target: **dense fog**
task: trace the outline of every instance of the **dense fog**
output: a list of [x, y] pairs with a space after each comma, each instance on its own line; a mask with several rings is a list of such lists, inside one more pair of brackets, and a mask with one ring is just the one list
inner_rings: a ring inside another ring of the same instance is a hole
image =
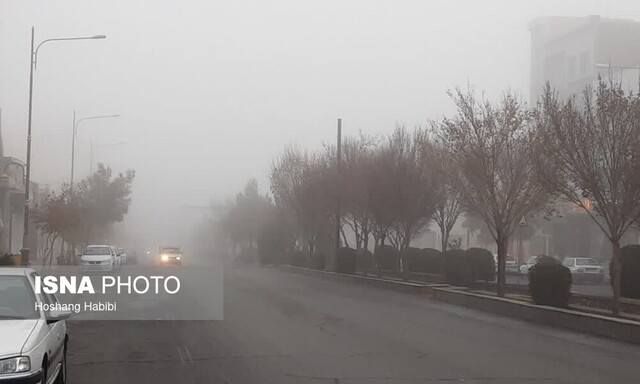
[[243, 188], [248, 178], [256, 178], [262, 192], [268, 191], [268, 168], [285, 145], [294, 143], [311, 150], [335, 139], [335, 120], [342, 117], [344, 134], [389, 134], [399, 122], [412, 129], [456, 110], [445, 92], [453, 86], [471, 84], [493, 99], [507, 88], [528, 97], [530, 37], [527, 23], [541, 15], [599, 16], [640, 20], [640, 6], [634, 1], [476, 1], [436, 2], [414, 1], [324, 1], [311, 4], [294, 1], [239, 1], [229, 2], [152, 0], [142, 1], [116, 0], [103, 2], [2, 0], [0, 4], [0, 100], [4, 154], [25, 159], [30, 27], [35, 26], [36, 40], [68, 36], [106, 34], [107, 40], [45, 45], [39, 53], [34, 92], [32, 181], [55, 188], [69, 179], [72, 116], [75, 109], [78, 117], [119, 113], [121, 117], [83, 123], [78, 129], [76, 168], [78, 180], [89, 173], [92, 141], [95, 163], [104, 162], [120, 173], [130, 168], [136, 170], [131, 209], [123, 224], [116, 228], [124, 242], [137, 247], [154, 247], [161, 243], [187, 243], [195, 226], [208, 216], [209, 203], [222, 203]]

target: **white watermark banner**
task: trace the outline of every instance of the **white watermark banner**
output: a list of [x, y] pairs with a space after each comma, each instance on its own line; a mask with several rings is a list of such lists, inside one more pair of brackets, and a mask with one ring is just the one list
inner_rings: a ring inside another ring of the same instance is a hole
[[126, 265], [114, 272], [92, 271], [82, 270], [78, 267], [64, 267], [44, 268], [39, 271], [40, 276], [35, 279], [35, 292], [46, 300], [36, 303], [37, 309], [71, 311], [73, 320], [223, 320], [223, 270], [221, 265], [199, 266], [172, 266]]

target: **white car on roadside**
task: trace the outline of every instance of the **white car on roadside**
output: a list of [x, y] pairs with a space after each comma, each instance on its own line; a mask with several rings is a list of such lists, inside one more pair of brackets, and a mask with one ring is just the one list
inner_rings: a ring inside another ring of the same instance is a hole
[[[519, 273], [519, 270], [518, 263], [515, 258], [509, 255], [506, 256], [505, 265], [505, 273], [508, 274], [515, 274]], [[498, 255], [494, 253], [494, 262], [496, 274], [497, 274], [498, 268]]]
[[80, 270], [84, 273], [100, 272], [107, 273], [113, 273], [118, 268], [119, 264], [115, 248], [107, 245], [89, 245], [84, 250], [80, 258]]
[[591, 282], [600, 283], [605, 281], [605, 270], [598, 261], [592, 258], [578, 257], [576, 258], [566, 258], [561, 262], [564, 266], [568, 267], [571, 272], [574, 282]]
[[67, 380], [67, 355], [68, 335], [65, 321], [72, 313], [62, 309], [55, 295], [44, 294], [36, 294], [34, 287], [37, 274], [34, 270], [28, 268], [0, 267], [0, 384], [19, 383], [31, 384], [42, 383], [64, 384]]
[[532, 256], [525, 262], [527, 263], [523, 264], [519, 267], [520, 271], [520, 273], [524, 275], [528, 275], [529, 269], [535, 265], [537, 261], [540, 256]]

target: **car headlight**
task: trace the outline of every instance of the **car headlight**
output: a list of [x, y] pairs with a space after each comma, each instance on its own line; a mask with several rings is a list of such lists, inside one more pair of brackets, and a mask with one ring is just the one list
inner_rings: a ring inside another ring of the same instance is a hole
[[163, 261], [167, 261], [169, 260], [169, 256], [167, 255], [161, 255], [161, 260]]
[[112, 264], [113, 262], [113, 260], [111, 259], [109, 259], [102, 262], [104, 264]]
[[19, 357], [1, 360], [0, 361], [0, 374], [9, 374], [16, 373], [27, 372], [31, 370], [31, 366], [29, 357], [23, 356], [24, 357]]
[[177, 260], [181, 260], [181, 256], [177, 256], [176, 259]]

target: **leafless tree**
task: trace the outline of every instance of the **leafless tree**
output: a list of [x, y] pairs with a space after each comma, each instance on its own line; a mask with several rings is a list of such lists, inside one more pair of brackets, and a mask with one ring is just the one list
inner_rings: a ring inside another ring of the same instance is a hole
[[549, 196], [537, 178], [536, 168], [532, 160], [537, 150], [535, 133], [526, 105], [516, 96], [510, 93], [505, 93], [499, 103], [493, 104], [483, 98], [479, 100], [471, 89], [466, 92], [458, 89], [449, 93], [456, 104], [458, 112], [454, 118], [445, 118], [441, 124], [439, 135], [460, 171], [461, 179], [460, 190], [465, 209], [482, 217], [496, 243], [498, 251], [498, 275], [497, 294], [503, 297], [505, 281], [505, 264], [508, 241], [516, 226], [523, 216], [540, 209], [548, 202]]
[[360, 132], [358, 137], [346, 137], [343, 144], [343, 165], [341, 183], [343, 187], [341, 200], [344, 208], [344, 215], [343, 220], [353, 232], [355, 237], [356, 249], [367, 251], [370, 237], [374, 226], [374, 221], [371, 213], [369, 197], [369, 173], [372, 165], [373, 153], [378, 145], [378, 139]]
[[437, 143], [432, 146], [432, 156], [430, 156], [429, 167], [433, 169], [433, 181], [437, 190], [437, 201], [433, 215], [433, 219], [440, 229], [441, 235], [441, 248], [442, 252], [446, 252], [448, 247], [450, 234], [455, 224], [458, 220], [463, 211], [462, 192], [463, 185], [459, 173], [459, 168], [455, 166], [453, 155], [448, 151], [443, 143]]
[[331, 153], [332, 149], [328, 147], [326, 153], [316, 154], [304, 153], [295, 148], [289, 147], [285, 152], [273, 165], [271, 175], [271, 189], [276, 205], [284, 208], [284, 210], [294, 216], [295, 223], [299, 229], [299, 238], [303, 238], [310, 256], [313, 256], [318, 238], [322, 236], [330, 236], [331, 219], [335, 220], [334, 208], [336, 191], [335, 156]]
[[612, 246], [612, 265], [613, 313], [618, 316], [620, 309], [620, 239], [640, 216], [640, 95], [633, 93], [626, 94], [619, 85], [601, 80], [596, 88], [586, 88], [582, 99], [571, 98], [566, 100], [560, 100], [548, 85], [541, 100], [536, 116], [537, 125], [542, 133], [543, 150], [539, 161], [541, 173], [548, 187], [570, 202], [585, 210], [607, 237]]
[[[435, 195], [437, 190], [427, 157], [431, 155], [426, 132], [421, 130], [415, 130], [412, 134], [403, 127], [397, 127], [376, 155], [371, 174], [370, 195], [371, 209], [377, 230], [376, 237], [380, 238], [382, 246], [385, 238], [389, 238], [391, 244], [400, 251], [407, 249], [414, 238], [426, 228], [434, 212], [436, 200]], [[405, 265], [401, 257], [401, 268]]]

